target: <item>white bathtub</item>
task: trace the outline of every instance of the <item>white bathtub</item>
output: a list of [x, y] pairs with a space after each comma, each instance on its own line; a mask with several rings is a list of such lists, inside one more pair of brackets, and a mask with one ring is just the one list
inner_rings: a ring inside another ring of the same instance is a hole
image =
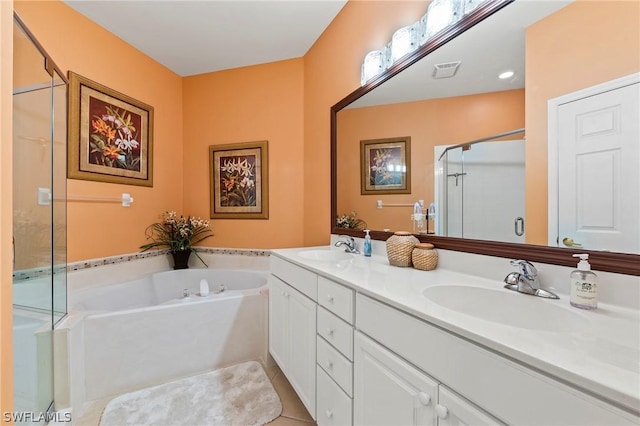
[[[70, 346], [71, 369], [84, 376], [84, 380], [71, 380], [83, 384], [83, 400], [89, 401], [161, 383], [248, 360], [267, 360], [267, 322], [266, 271], [205, 269], [189, 269], [155, 273], [138, 280], [75, 291], [69, 294], [70, 319], [69, 324], [69, 338], [76, 342]], [[211, 294], [207, 297], [198, 296], [200, 279], [207, 279]], [[188, 298], [181, 297], [185, 288], [194, 294]], [[222, 284], [226, 288], [223, 292], [215, 293]]]

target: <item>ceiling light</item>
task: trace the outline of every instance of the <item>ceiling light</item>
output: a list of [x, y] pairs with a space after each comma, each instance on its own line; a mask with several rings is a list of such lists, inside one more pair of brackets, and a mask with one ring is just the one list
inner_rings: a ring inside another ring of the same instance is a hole
[[507, 79], [513, 77], [515, 73], [513, 73], [515, 72], [510, 70], [508, 71], [503, 72], [497, 76], [501, 79]]

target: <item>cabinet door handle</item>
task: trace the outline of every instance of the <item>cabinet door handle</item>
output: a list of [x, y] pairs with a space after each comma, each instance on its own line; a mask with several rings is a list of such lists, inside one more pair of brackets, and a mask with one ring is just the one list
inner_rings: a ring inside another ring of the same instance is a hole
[[328, 328], [326, 332], [328, 336], [333, 336], [334, 332], [334, 330], [330, 328]]
[[332, 410], [326, 410], [326, 412], [325, 413], [327, 418], [331, 418], [333, 417], [333, 413]]
[[435, 408], [436, 413], [438, 417], [442, 419], [446, 419], [449, 413], [448, 410], [448, 408], [439, 404], [437, 404]]
[[327, 294], [327, 300], [329, 303], [333, 303], [334, 302], [334, 298], [333, 296], [329, 294], [328, 296]]
[[333, 362], [330, 361], [327, 363], [327, 367], [329, 370], [333, 370], [333, 366], [334, 366]]
[[421, 392], [418, 394], [418, 398], [421, 403], [426, 406], [430, 404], [431, 400], [431, 396], [423, 392]]

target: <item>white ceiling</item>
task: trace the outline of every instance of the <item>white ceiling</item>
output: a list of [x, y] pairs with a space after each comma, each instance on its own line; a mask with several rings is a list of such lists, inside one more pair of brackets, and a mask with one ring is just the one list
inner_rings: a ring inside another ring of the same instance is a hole
[[178, 0], [133, 1], [129, 0], [63, 0], [66, 4], [181, 76], [186, 76], [301, 57], [305, 54], [343, 7], [347, 0], [226, 0], [202, 0], [198, 1]]

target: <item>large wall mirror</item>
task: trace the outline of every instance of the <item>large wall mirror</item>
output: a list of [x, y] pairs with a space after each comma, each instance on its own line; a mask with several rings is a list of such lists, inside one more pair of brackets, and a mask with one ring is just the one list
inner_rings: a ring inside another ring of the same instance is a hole
[[[594, 269], [640, 275], [640, 138], [638, 134], [638, 105], [640, 61], [640, 6], [637, 2], [568, 0], [489, 0], [481, 8], [370, 83], [352, 93], [332, 108], [332, 233], [362, 236], [362, 230], [339, 227], [336, 218], [355, 213], [376, 239], [385, 240], [395, 231], [408, 230], [441, 248], [573, 266], [572, 253], [591, 252]], [[409, 185], [410, 190], [396, 190], [403, 181]]]

